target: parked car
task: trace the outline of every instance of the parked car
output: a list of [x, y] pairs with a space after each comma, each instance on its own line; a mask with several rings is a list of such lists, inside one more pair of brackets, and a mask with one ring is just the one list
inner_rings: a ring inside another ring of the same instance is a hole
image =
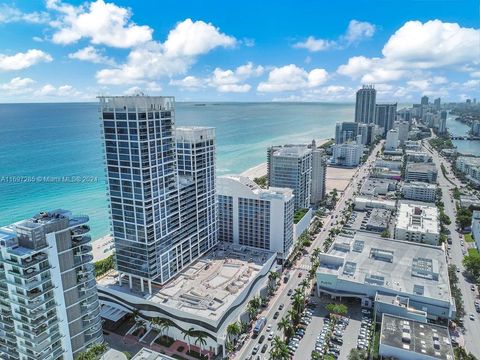
[[279, 317], [280, 313], [278, 311], [274, 313], [273, 319], [277, 319]]

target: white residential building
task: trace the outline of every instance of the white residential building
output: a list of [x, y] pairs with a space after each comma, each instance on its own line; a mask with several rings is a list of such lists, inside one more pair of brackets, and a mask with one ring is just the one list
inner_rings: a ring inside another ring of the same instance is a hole
[[279, 259], [286, 259], [293, 247], [293, 230], [294, 200], [293, 191], [288, 188], [275, 188], [263, 189], [246, 177], [240, 176], [226, 175], [217, 178], [218, 206], [218, 236], [220, 241], [272, 251], [276, 253]]
[[311, 185], [311, 204], [315, 205], [319, 203], [324, 199], [326, 190], [326, 181], [327, 161], [324, 149], [316, 149], [312, 151], [312, 162]]
[[284, 146], [276, 146], [270, 147], [267, 151], [267, 173], [269, 186], [273, 187], [288, 188], [292, 189], [295, 197], [295, 210], [310, 207], [311, 197], [312, 163], [312, 151], [307, 145], [286, 145]]
[[426, 202], [435, 202], [436, 196], [436, 191], [437, 187], [435, 184], [431, 184], [423, 182], [411, 182], [409, 183], [405, 183], [402, 190], [403, 196], [405, 199], [421, 201]]
[[389, 151], [393, 151], [397, 149], [399, 145], [399, 134], [397, 129], [392, 129], [387, 132], [387, 134], [385, 144], [385, 150]]
[[472, 182], [477, 185], [480, 185], [480, 157], [473, 157], [459, 156], [456, 161], [456, 168], [461, 172]]
[[91, 345], [103, 342], [99, 302], [93, 264], [92, 248], [87, 216], [74, 216], [67, 210], [56, 210], [51, 212], [43, 212], [28, 219], [0, 228], [0, 307], [2, 311], [0, 318], [0, 358], [4, 360], [23, 359], [55, 360], [59, 359], [70, 360]]
[[350, 143], [336, 144], [333, 146], [332, 159], [332, 164], [337, 166], [354, 167], [359, 165], [361, 161], [363, 154], [364, 147], [362, 144], [357, 142], [358, 143]]
[[394, 124], [394, 129], [398, 129], [398, 136], [399, 146], [403, 146], [403, 145], [408, 139], [409, 130], [410, 126], [409, 122], [405, 121], [396, 121]]
[[438, 209], [434, 206], [421, 205], [406, 203], [401, 203], [398, 211], [395, 229], [395, 239], [427, 244], [432, 245], [438, 245], [440, 236], [440, 226]]

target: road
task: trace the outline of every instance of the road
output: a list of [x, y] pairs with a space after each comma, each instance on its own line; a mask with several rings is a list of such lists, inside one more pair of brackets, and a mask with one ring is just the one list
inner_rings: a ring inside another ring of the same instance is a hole
[[[431, 154], [438, 171], [438, 183], [442, 190], [442, 199], [445, 206], [445, 212], [453, 222], [448, 227], [452, 237], [452, 243], [450, 253], [449, 263], [457, 265], [461, 269], [461, 273], [457, 273], [459, 280], [459, 287], [463, 295], [464, 307], [466, 315], [464, 318], [465, 337], [465, 349], [470, 352], [478, 358], [480, 358], [480, 318], [475, 310], [474, 299], [474, 294], [470, 288], [472, 284], [468, 280], [463, 274], [465, 269], [462, 264], [463, 256], [460, 236], [455, 228], [455, 222], [456, 214], [455, 201], [452, 196], [452, 190], [454, 186], [452, 182], [459, 188], [462, 186], [461, 182], [456, 178], [447, 162], [433, 149], [432, 149], [426, 141], [424, 145]], [[442, 173], [440, 165], [442, 162], [448, 172], [449, 182]], [[469, 319], [469, 314], [474, 314], [475, 320], [473, 321]]]
[[[295, 290], [307, 274], [311, 264], [310, 257], [311, 256], [307, 255], [297, 262], [294, 268], [290, 269], [290, 279], [287, 284], [282, 284], [272, 299], [267, 309], [262, 310], [258, 317], [265, 316], [267, 319], [267, 324], [272, 324], [272, 330], [278, 335], [282, 337], [282, 335], [277, 329], [277, 323], [288, 311], [291, 307], [291, 303], [290, 298], [286, 295], [289, 289]], [[310, 250], [319, 247], [323, 249], [323, 244], [328, 235], [329, 230], [334, 227], [336, 222], [340, 220], [342, 212], [345, 208], [347, 201], [353, 198], [358, 186], [363, 182], [363, 177], [367, 175], [383, 142], [380, 142], [375, 148], [365, 163], [358, 168], [346, 189], [345, 192], [340, 195], [335, 208], [329, 216], [323, 220], [323, 228], [313, 241]], [[238, 352], [233, 355], [233, 359], [246, 359], [252, 352], [253, 347], [257, 344], [262, 333], [267, 337], [267, 333], [265, 328], [260, 335], [255, 339], [249, 338]], [[272, 319], [274, 314], [283, 302], [284, 307], [276, 320]], [[266, 354], [257, 353], [263, 358], [267, 358], [270, 350], [270, 343]], [[305, 349], [305, 359], [308, 358], [312, 349]], [[265, 339], [260, 347], [269, 342]], [[303, 274], [298, 278], [300, 272]]]

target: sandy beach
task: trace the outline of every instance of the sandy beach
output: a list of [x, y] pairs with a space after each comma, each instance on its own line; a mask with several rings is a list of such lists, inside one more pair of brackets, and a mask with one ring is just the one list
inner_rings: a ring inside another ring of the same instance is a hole
[[92, 250], [94, 261], [98, 261], [106, 258], [112, 254], [113, 252], [113, 239], [110, 235], [106, 235], [106, 236], [100, 238], [92, 241]]
[[[331, 192], [335, 187], [339, 192], [344, 192], [354, 174], [357, 169], [341, 168], [327, 166], [326, 183], [326, 192]], [[252, 179], [260, 177], [267, 175], [267, 164], [268, 163], [264, 162], [246, 170], [241, 175]], [[323, 139], [321, 140], [316, 140], [318, 147], [331, 139]]]

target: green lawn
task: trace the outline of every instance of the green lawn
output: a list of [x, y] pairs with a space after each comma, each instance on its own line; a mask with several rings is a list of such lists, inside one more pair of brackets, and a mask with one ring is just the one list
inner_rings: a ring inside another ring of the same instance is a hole
[[308, 211], [308, 209], [299, 209], [295, 212], [294, 217], [294, 222], [295, 224], [299, 222], [304, 216]]
[[471, 234], [469, 233], [470, 234], [466, 234], [465, 233], [464, 238], [466, 242], [470, 242], [470, 243], [474, 242], [474, 240]]
[[470, 255], [478, 253], [478, 250], [473, 248], [472, 248], [468, 249], [469, 256]]

